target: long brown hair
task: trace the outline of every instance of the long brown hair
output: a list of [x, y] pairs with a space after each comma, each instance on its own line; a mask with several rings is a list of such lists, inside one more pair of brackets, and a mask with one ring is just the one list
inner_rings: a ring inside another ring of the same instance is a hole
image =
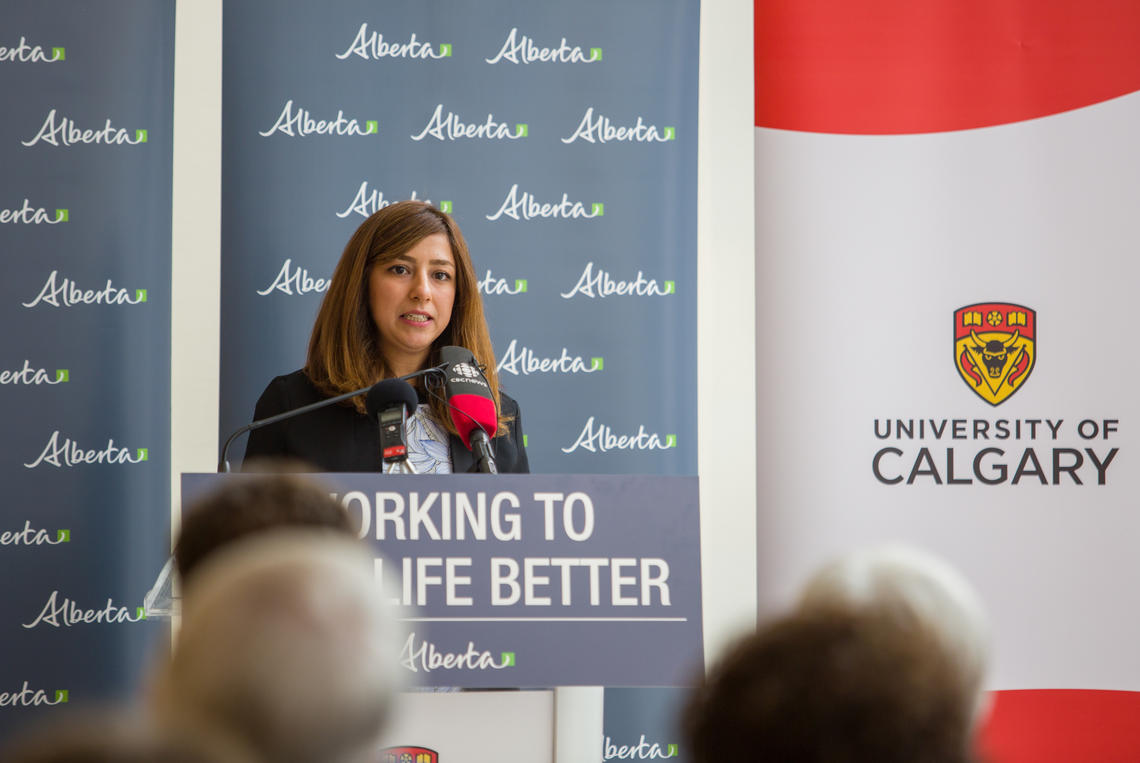
[[[369, 285], [371, 270], [410, 250], [430, 234], [446, 234], [456, 266], [456, 294], [449, 323], [430, 348], [429, 365], [438, 364], [440, 347], [452, 345], [468, 348], [483, 368], [499, 413], [499, 429], [504, 432], [507, 421], [502, 414], [496, 365], [474, 269], [465, 239], [452, 217], [422, 201], [402, 201], [380, 209], [364, 221], [349, 240], [334, 271], [330, 284], [317, 315], [309, 344], [305, 373], [319, 390], [330, 397], [365, 387], [392, 375], [380, 352], [380, 337], [369, 308]], [[451, 433], [456, 433], [443, 401], [433, 396], [430, 403], [435, 419]], [[366, 412], [362, 396], [351, 400], [357, 411]]]

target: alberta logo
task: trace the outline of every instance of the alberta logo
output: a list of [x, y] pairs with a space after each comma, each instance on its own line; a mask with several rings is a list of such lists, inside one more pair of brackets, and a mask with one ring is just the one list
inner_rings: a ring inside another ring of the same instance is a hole
[[509, 278], [499, 278], [492, 275], [492, 271], [488, 269], [485, 275], [478, 283], [478, 290], [485, 295], [497, 295], [502, 294], [515, 295], [527, 292], [528, 286], [527, 279], [514, 278], [512, 286]]
[[[46, 690], [40, 689], [30, 689], [28, 681], [24, 681], [21, 689], [10, 692], [0, 692], [0, 707], [22, 707], [65, 704], [69, 702], [69, 690], [65, 689]], [[54, 693], [54, 699], [50, 698]]]
[[380, 763], [439, 763], [439, 754], [435, 751], [428, 748], [416, 746], [388, 747], [381, 751]]
[[[359, 187], [350, 205], [340, 212], [335, 213], [338, 218], [344, 218], [354, 213], [366, 218], [375, 212], [403, 198], [418, 200], [418, 191], [412, 190], [410, 196], [397, 198], [393, 200], [386, 198], [384, 193], [381, 189], [369, 187], [368, 181], [364, 180]], [[441, 207], [448, 202], [441, 202], [440, 207], [442, 211], [450, 211]], [[424, 199], [427, 203], [431, 203], [431, 199]]]
[[288, 99], [275, 123], [267, 130], [258, 132], [263, 138], [278, 133], [291, 137], [301, 137], [313, 134], [322, 135], [335, 135], [339, 136], [350, 135], [364, 136], [377, 134], [379, 130], [378, 120], [365, 120], [362, 128], [359, 119], [345, 117], [343, 109], [338, 109], [336, 120], [324, 119], [314, 119], [307, 108], [294, 108], [294, 100]]
[[71, 117], [57, 115], [57, 110], [53, 107], [47, 115], [41, 127], [35, 136], [26, 141], [21, 141], [22, 146], [29, 147], [41, 142], [56, 146], [71, 146], [77, 144], [137, 145], [148, 143], [148, 131], [144, 129], [134, 129], [132, 138], [130, 129], [114, 127], [110, 118], [106, 118], [103, 127], [96, 129], [81, 129]]
[[428, 41], [419, 41], [414, 31], [407, 42], [387, 42], [381, 33], [368, 29], [368, 25], [365, 21], [359, 28], [354, 39], [347, 49], [334, 56], [342, 61], [352, 55], [365, 59], [380, 60], [387, 58], [430, 59], [446, 58], [452, 56], [452, 44], [440, 43], [436, 52], [432, 43]]
[[0, 46], [0, 62], [39, 62], [54, 63], [66, 60], [65, 47], [51, 47], [50, 58], [43, 45], [28, 45], [26, 37], [22, 35], [15, 47]]
[[559, 46], [554, 48], [538, 46], [527, 34], [518, 35], [518, 28], [514, 27], [510, 31], [500, 51], [492, 58], [483, 59], [489, 64], [495, 64], [501, 61], [508, 61], [515, 64], [528, 64], [534, 62], [573, 63], [594, 63], [602, 60], [602, 48], [592, 46], [587, 53], [579, 46], [571, 46], [567, 44], [567, 39], [562, 37]]
[[961, 377], [976, 394], [991, 405], [998, 406], [1021, 388], [1033, 369], [1036, 357], [1036, 312], [1029, 308], [1011, 303], [987, 302], [960, 307], [954, 314], [954, 350], [955, 364]]
[[603, 762], [617, 759], [628, 760], [668, 759], [679, 756], [679, 745], [675, 743], [655, 743], [647, 742], [645, 734], [641, 734], [638, 744], [624, 745], [619, 745], [611, 740], [609, 736], [604, 737], [603, 752]]

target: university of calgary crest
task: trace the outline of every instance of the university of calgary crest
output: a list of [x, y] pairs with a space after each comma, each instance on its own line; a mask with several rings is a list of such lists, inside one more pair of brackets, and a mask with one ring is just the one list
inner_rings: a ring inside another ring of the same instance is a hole
[[1036, 314], [1034, 310], [1017, 304], [989, 302], [970, 305], [957, 309], [954, 314], [955, 364], [960, 375], [970, 388], [984, 400], [994, 406], [1001, 404], [1022, 386], [1034, 367], [1035, 359]]
[[438, 752], [424, 747], [403, 746], [401, 747], [391, 747], [381, 750], [380, 763], [439, 763]]

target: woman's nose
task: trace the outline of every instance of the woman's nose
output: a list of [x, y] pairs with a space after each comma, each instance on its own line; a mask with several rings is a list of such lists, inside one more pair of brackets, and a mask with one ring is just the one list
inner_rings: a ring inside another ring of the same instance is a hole
[[428, 273], [421, 273], [416, 275], [413, 279], [411, 287], [411, 296], [416, 299], [423, 301], [430, 299], [431, 290], [430, 289], [430, 278]]

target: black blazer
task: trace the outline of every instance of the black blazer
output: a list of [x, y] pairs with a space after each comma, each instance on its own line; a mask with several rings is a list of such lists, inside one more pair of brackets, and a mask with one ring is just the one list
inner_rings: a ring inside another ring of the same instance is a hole
[[[263, 457], [288, 457], [300, 459], [325, 472], [381, 472], [382, 468], [378, 422], [350, 407], [335, 404], [251, 432], [244, 460]], [[255, 407], [254, 420], [258, 420], [325, 399], [301, 369], [290, 374], [274, 378], [261, 395]], [[517, 402], [500, 392], [502, 412], [513, 419], [509, 424], [509, 434], [493, 437], [492, 444], [498, 470], [503, 473], [529, 473], [529, 466], [523, 440], [520, 412]], [[450, 449], [452, 473], [466, 473], [474, 467], [474, 457], [457, 436], [450, 435]]]

